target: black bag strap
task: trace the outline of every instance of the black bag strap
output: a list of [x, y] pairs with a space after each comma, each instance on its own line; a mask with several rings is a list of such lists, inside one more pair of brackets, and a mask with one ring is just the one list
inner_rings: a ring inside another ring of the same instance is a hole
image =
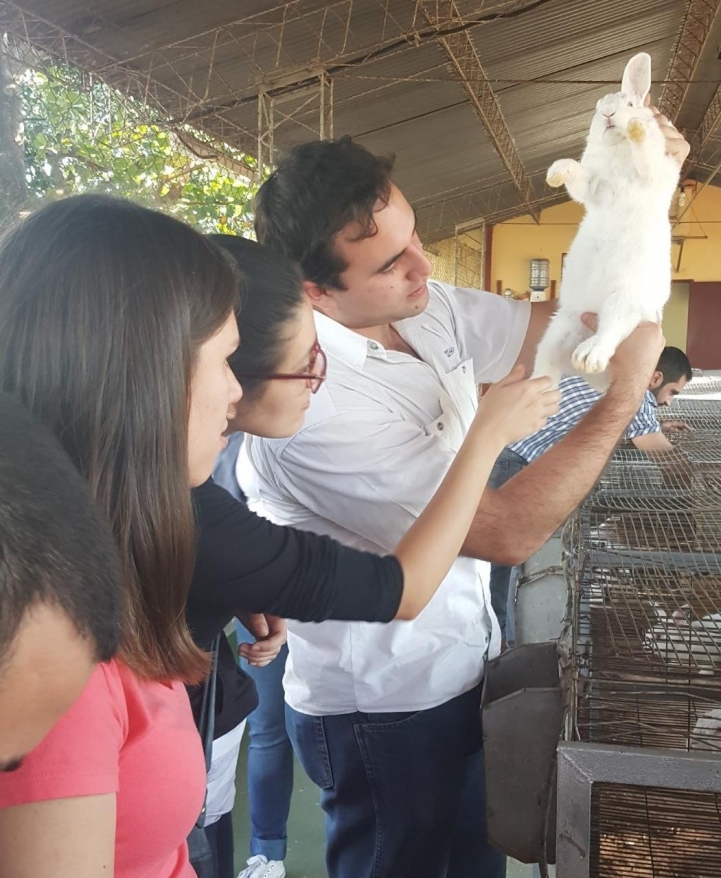
[[[217, 685], [218, 653], [223, 635], [222, 631], [214, 640], [212, 646], [212, 661], [210, 674], [204, 683], [198, 729], [203, 742], [206, 770], [206, 775], [210, 768], [215, 728], [216, 699]], [[203, 807], [196, 826], [203, 827], [206, 808], [206, 800], [204, 799]]]
[[203, 743], [206, 765], [206, 772], [210, 767], [215, 727], [218, 655], [222, 635], [222, 631], [214, 640], [211, 648], [212, 652], [212, 658], [211, 671], [204, 684], [199, 722], [199, 730]]

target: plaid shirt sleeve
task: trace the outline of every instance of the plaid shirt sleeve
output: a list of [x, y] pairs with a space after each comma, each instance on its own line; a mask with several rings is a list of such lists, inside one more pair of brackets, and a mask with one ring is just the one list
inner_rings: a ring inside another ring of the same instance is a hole
[[661, 432], [661, 426], [658, 419], [657, 412], [657, 404], [653, 395], [650, 391], [646, 391], [641, 405], [633, 420], [627, 429], [626, 433], [627, 439], [632, 439], [636, 437], [653, 433]]
[[558, 413], [548, 418], [546, 426], [530, 436], [507, 447], [521, 456], [528, 462], [532, 462], [563, 438], [582, 418], [600, 398], [601, 394], [595, 390], [580, 376], [566, 376], [560, 380], [559, 388], [563, 394]]

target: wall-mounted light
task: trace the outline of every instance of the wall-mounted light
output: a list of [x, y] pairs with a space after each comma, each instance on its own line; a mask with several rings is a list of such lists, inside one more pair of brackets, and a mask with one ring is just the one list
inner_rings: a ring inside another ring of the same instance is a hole
[[530, 287], [532, 291], [542, 291], [548, 288], [549, 284], [549, 260], [544, 258], [530, 259]]
[[696, 195], [697, 181], [688, 178], [680, 182], [677, 189], [675, 201], [671, 205], [670, 215], [672, 219], [677, 219], [680, 213], [684, 211]]

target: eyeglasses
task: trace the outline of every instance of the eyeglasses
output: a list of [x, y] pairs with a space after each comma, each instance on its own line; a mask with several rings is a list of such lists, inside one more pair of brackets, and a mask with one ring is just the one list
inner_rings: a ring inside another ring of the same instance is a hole
[[257, 380], [304, 380], [311, 383], [309, 385], [312, 393], [315, 394], [319, 389], [326, 377], [327, 367], [327, 359], [325, 354], [317, 340], [316, 341], [310, 351], [308, 371], [301, 373], [277, 373], [261, 376], [248, 374], [244, 376], [240, 375], [239, 377], [253, 378]]

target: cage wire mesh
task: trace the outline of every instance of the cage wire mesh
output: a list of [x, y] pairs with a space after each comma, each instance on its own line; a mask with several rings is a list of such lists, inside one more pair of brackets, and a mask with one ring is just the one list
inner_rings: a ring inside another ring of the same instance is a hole
[[[706, 376], [692, 380], [687, 391], [662, 418], [686, 421], [694, 430], [670, 433], [674, 448], [668, 455], [649, 457], [630, 447], [619, 447], [594, 489], [566, 529], [564, 536], [573, 586], [572, 637], [567, 681], [570, 689], [569, 737], [575, 740], [632, 747], [716, 751], [721, 761], [721, 380]], [[708, 878], [721, 875], [721, 796], [716, 794], [599, 784], [593, 786], [591, 875], [606, 878], [641, 876], [652, 878]]]
[[453, 239], [448, 239], [435, 243], [424, 245], [424, 252], [427, 257], [432, 263], [432, 277], [445, 283], [454, 284], [456, 272], [455, 261], [455, 254], [453, 244]]
[[485, 228], [469, 232], [457, 232], [455, 238], [455, 257], [456, 271], [455, 282], [457, 286], [461, 287], [478, 289], [483, 288], [484, 262], [485, 258], [484, 247]]
[[[716, 878], [719, 874], [718, 795], [663, 788], [642, 788], [613, 784], [597, 784], [592, 791], [592, 874], [609, 878], [632, 875], [636, 878]], [[636, 815], [636, 819], [628, 825], [622, 835], [612, 835], [603, 831], [604, 826], [623, 824], [629, 813]]]
[[710, 407], [710, 411], [715, 411], [717, 414], [721, 408], [721, 377], [717, 374], [704, 374], [695, 372], [693, 378], [684, 389], [683, 394], [677, 401], [681, 403], [694, 398], [705, 398], [708, 402], [716, 404]]
[[458, 230], [454, 237], [424, 246], [424, 252], [433, 265], [432, 278], [457, 286], [474, 289], [484, 289], [485, 257], [485, 228], [481, 228], [466, 231]]

